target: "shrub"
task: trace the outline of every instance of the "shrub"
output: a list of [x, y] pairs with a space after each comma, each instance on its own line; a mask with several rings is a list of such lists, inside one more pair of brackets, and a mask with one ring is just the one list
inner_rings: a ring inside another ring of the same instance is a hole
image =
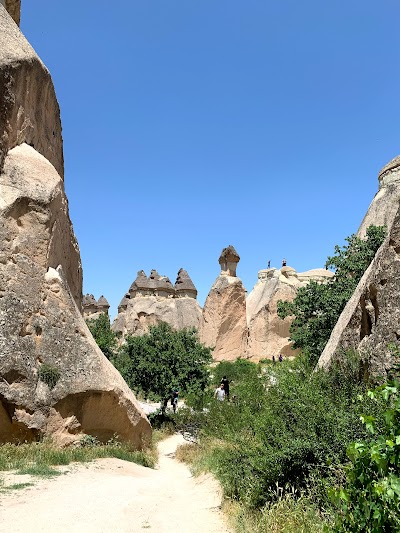
[[383, 431], [375, 437], [376, 432], [379, 431], [376, 418], [371, 415], [360, 417], [368, 432], [375, 438], [351, 444], [348, 449], [348, 455], [351, 462], [346, 471], [347, 477], [345, 486], [333, 492], [338, 508], [338, 514], [335, 531], [364, 532], [378, 533], [385, 532], [400, 531], [400, 382], [396, 380], [383, 385], [369, 394], [370, 398], [383, 400], [386, 405], [386, 409], [383, 413]]
[[43, 362], [39, 369], [39, 379], [48, 385], [50, 389], [53, 389], [59, 380], [61, 376], [60, 372], [57, 368]]
[[173, 389], [177, 388], [181, 394], [192, 392], [198, 395], [208, 386], [209, 374], [208, 366], [212, 359], [210, 348], [203, 347], [198, 340], [196, 331], [192, 329], [175, 331], [167, 324], [163, 323], [159, 325], [151, 327], [148, 334], [138, 337], [128, 337], [113, 362], [131, 388], [137, 393], [142, 394], [147, 398], [164, 401], [168, 399]]

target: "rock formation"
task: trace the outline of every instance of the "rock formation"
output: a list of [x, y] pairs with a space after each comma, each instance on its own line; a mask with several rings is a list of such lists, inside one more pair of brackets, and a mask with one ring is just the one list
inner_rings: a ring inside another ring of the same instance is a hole
[[246, 291], [241, 281], [236, 275], [236, 268], [240, 258], [233, 246], [229, 246], [223, 250], [219, 259], [221, 270], [208, 295], [203, 310], [200, 337], [201, 342], [207, 346], [213, 348], [213, 357], [215, 361], [228, 360], [234, 360], [240, 357], [246, 357], [247, 328], [246, 319]]
[[339, 358], [348, 350], [357, 350], [362, 357], [366, 369], [376, 375], [384, 376], [394, 362], [389, 344], [400, 346], [400, 303], [400, 220], [399, 197], [399, 170], [400, 158], [398, 157], [385, 166], [379, 174], [380, 187], [360, 227], [359, 234], [363, 234], [368, 226], [386, 224], [389, 230], [387, 237], [360, 281], [354, 293], [344, 309], [318, 362], [319, 367], [328, 367], [335, 358]]
[[108, 311], [110, 306], [106, 298], [102, 295], [97, 302], [93, 295], [94, 294], [87, 294], [83, 296], [82, 303], [83, 315], [85, 320], [92, 319], [97, 319], [101, 314], [106, 313], [108, 316]]
[[[44, 434], [50, 434], [60, 442], [67, 444], [77, 439], [81, 433], [91, 434], [104, 441], [115, 434], [139, 447], [150, 437], [151, 429], [149, 423], [123, 379], [96, 345], [81, 315], [82, 275], [79, 249], [72, 229], [63, 182], [63, 156], [59, 108], [49, 73], [4, 7], [0, 4], [0, 442], [34, 440]], [[18, 3], [6, 0], [7, 7]]]
[[399, 155], [382, 168], [378, 175], [379, 187], [378, 191], [370, 205], [357, 233], [360, 238], [364, 237], [366, 233], [366, 229], [371, 225], [380, 226], [384, 225], [390, 230], [397, 212], [400, 199], [400, 157]]
[[139, 271], [135, 280], [119, 304], [117, 316], [113, 323], [112, 328], [115, 332], [119, 332], [123, 335], [141, 335], [148, 332], [150, 326], [165, 322], [176, 330], [187, 328], [199, 328], [201, 317], [201, 309], [197, 301], [197, 291], [187, 272], [181, 268], [178, 273], [174, 287], [167, 276], [160, 276], [156, 270], [152, 270], [148, 278], [143, 270]]
[[292, 301], [295, 297], [298, 288], [307, 284], [311, 280], [318, 282], [323, 282], [333, 276], [332, 272], [324, 269], [316, 269], [301, 273], [297, 273], [292, 267], [286, 266], [279, 269], [271, 268], [259, 271], [258, 276], [258, 281], [246, 300], [246, 311], [248, 330], [247, 357], [254, 361], [258, 361], [265, 358], [277, 357], [281, 354], [292, 357], [298, 353], [292, 349], [289, 339], [289, 329], [292, 319], [288, 316], [284, 321], [277, 316], [277, 304], [279, 300]]

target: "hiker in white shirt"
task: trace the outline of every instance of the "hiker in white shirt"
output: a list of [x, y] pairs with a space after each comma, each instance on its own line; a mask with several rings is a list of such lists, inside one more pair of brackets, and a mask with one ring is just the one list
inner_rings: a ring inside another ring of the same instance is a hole
[[219, 401], [224, 401], [225, 397], [225, 393], [224, 386], [222, 383], [215, 391], [214, 396]]

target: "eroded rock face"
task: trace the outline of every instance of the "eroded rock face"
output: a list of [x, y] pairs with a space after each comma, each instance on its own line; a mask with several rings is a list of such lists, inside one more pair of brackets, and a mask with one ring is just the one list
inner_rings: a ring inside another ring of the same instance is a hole
[[254, 361], [258, 361], [265, 358], [272, 359], [273, 355], [277, 359], [280, 354], [290, 357], [294, 356], [299, 352], [292, 349], [292, 344], [289, 340], [289, 330], [292, 319], [288, 317], [283, 320], [277, 316], [277, 304], [279, 300], [286, 301], [292, 301], [295, 297], [298, 288], [307, 284], [311, 280], [318, 282], [324, 282], [334, 275], [325, 269], [316, 269], [301, 273], [296, 272], [292, 267], [286, 266], [279, 270], [274, 268], [259, 271], [258, 281], [246, 300], [246, 309], [248, 329], [247, 357]]
[[390, 230], [397, 212], [400, 199], [400, 157], [399, 155], [382, 168], [378, 175], [379, 189], [370, 205], [357, 233], [358, 236], [362, 238], [365, 237], [367, 228], [371, 225], [380, 226], [384, 225]]
[[121, 333], [123, 338], [126, 335], [142, 335], [148, 332], [151, 326], [166, 322], [175, 330], [180, 330], [186, 328], [192, 328], [199, 329], [201, 318], [201, 308], [196, 299], [197, 291], [187, 272], [181, 268], [178, 273], [176, 282], [173, 286], [168, 277], [159, 275], [156, 270], [152, 270], [148, 278], [144, 271], [139, 271], [135, 280], [119, 305], [118, 314], [112, 325], [113, 331]]
[[63, 444], [69, 444], [85, 432], [105, 441], [115, 434], [139, 447], [150, 437], [151, 429], [147, 419], [138, 406], [134, 397], [120, 375], [99, 350], [81, 315], [82, 281], [80, 254], [69, 217], [62, 177], [62, 143], [58, 106], [49, 74], [4, 8], [0, 6], [0, 317], [0, 442], [36, 439], [40, 435], [50, 434]]
[[400, 346], [400, 305], [400, 210], [398, 209], [389, 234], [361, 279], [354, 293], [342, 313], [318, 362], [319, 367], [328, 367], [335, 358], [340, 358], [348, 349], [354, 349], [359, 352], [369, 372], [379, 376], [385, 376], [394, 362], [390, 344]]
[[246, 317], [246, 291], [241, 281], [236, 275], [236, 267], [240, 258], [233, 246], [229, 246], [223, 250], [219, 261], [221, 272], [214, 283], [207, 297], [203, 310], [200, 332], [200, 340], [204, 345], [213, 348], [213, 357], [214, 361], [229, 360], [235, 360], [240, 357], [246, 357], [247, 330]]

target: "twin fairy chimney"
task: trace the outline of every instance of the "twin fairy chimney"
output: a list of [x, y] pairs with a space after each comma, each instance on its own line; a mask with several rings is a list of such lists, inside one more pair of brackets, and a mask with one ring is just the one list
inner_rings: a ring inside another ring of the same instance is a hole
[[82, 305], [83, 315], [85, 319], [94, 319], [98, 318], [100, 314], [106, 313], [107, 315], [110, 306], [106, 298], [102, 295], [97, 302], [93, 294], [86, 294], [82, 300]]
[[[90, 435], [105, 443], [114, 436], [136, 448], [141, 448], [151, 440], [151, 426], [135, 397], [119, 373], [97, 346], [82, 316], [82, 268], [79, 248], [70, 219], [64, 183], [63, 147], [60, 112], [50, 73], [18, 28], [20, 2], [16, 0], [0, 0], [0, 250], [0, 443], [34, 441], [49, 435], [59, 445], [69, 445], [80, 441], [84, 435]], [[49, 380], [49, 372], [58, 379]]]

